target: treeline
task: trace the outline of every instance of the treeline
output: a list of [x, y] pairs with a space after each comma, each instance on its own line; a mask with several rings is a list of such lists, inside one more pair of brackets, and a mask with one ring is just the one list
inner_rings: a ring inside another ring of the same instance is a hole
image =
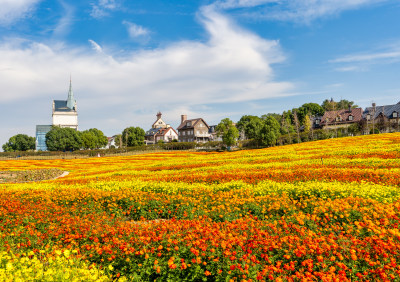
[[244, 147], [265, 147], [279, 145], [297, 143], [312, 140], [316, 140], [343, 136], [347, 134], [355, 135], [359, 130], [359, 125], [350, 126], [346, 131], [342, 130], [329, 131], [327, 130], [316, 130], [313, 126], [313, 117], [322, 117], [326, 111], [354, 108], [358, 107], [354, 102], [343, 99], [338, 102], [331, 99], [325, 101], [320, 105], [316, 103], [305, 103], [300, 107], [285, 111], [281, 114], [271, 113], [260, 116], [249, 115], [245, 115], [234, 125], [232, 121], [228, 119], [221, 120], [216, 129], [218, 135], [222, 137], [223, 143], [229, 146], [235, 145], [239, 140], [240, 145]]
[[[217, 134], [222, 138], [222, 143], [229, 147], [237, 144], [238, 140], [245, 146], [258, 147], [273, 146], [277, 144], [288, 144], [311, 140], [342, 136], [346, 133], [340, 131], [332, 132], [314, 130], [312, 124], [312, 118], [316, 116], [322, 116], [327, 111], [354, 108], [359, 107], [354, 102], [343, 99], [338, 102], [331, 99], [325, 101], [320, 105], [316, 103], [305, 103], [300, 107], [285, 111], [281, 114], [271, 113], [260, 116], [249, 115], [245, 115], [235, 124], [228, 118], [222, 120], [216, 127]], [[61, 151], [98, 150], [107, 146], [108, 140], [101, 130], [94, 128], [83, 131], [78, 131], [68, 128], [53, 127], [46, 135], [46, 145], [49, 151]], [[115, 147], [110, 149], [125, 148], [136, 148], [145, 147], [145, 131], [139, 127], [129, 127], [124, 129], [122, 133], [115, 136]], [[2, 147], [5, 152], [26, 151], [35, 150], [35, 138], [24, 134], [17, 134], [9, 139]], [[172, 142], [170, 143], [159, 144], [161, 148], [176, 150], [191, 149], [200, 146], [194, 143], [191, 145], [181, 142]], [[349, 127], [346, 132], [352, 134], [356, 134], [359, 129], [356, 125]], [[220, 143], [216, 144], [208, 143], [209, 147], [217, 147], [221, 145]], [[245, 140], [252, 140], [247, 142], [242, 142]]]

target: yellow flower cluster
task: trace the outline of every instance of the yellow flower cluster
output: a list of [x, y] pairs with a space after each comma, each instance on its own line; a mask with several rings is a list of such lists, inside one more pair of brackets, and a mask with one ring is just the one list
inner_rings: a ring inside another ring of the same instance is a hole
[[54, 255], [49, 255], [42, 251], [35, 253], [33, 251], [23, 254], [16, 254], [11, 251], [4, 251], [0, 252], [0, 281], [70, 281], [110, 281], [109, 277], [106, 276], [105, 273], [94, 266], [89, 266], [86, 262], [72, 257], [70, 250], [58, 251], [57, 250]]

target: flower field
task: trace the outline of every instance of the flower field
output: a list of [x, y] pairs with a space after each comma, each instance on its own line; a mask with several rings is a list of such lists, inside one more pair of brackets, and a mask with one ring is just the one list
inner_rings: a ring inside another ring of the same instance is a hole
[[169, 152], [120, 157], [109, 157], [88, 159], [9, 161], [0, 161], [0, 171], [17, 171], [43, 169], [56, 169], [70, 172], [67, 177], [38, 182], [0, 184], [0, 281], [113, 281], [389, 281], [400, 281], [400, 133], [385, 134], [326, 140], [265, 149], [220, 153]]

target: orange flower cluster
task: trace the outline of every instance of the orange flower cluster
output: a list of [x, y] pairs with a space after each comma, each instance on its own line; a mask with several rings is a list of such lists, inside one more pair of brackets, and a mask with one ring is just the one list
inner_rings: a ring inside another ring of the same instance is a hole
[[[38, 256], [52, 256], [61, 250], [70, 250], [72, 258], [100, 268], [111, 279], [141, 280], [268, 281], [392, 281], [400, 278], [400, 202], [399, 179], [400, 133], [329, 140], [259, 150], [224, 153], [201, 153], [173, 152], [121, 157], [47, 161], [5, 161], [0, 163], [0, 170], [29, 170], [41, 168], [54, 168], [71, 171], [67, 177], [43, 182], [0, 185], [0, 251], [9, 252], [23, 257], [27, 252]], [[0, 260], [0, 272], [9, 264]]]

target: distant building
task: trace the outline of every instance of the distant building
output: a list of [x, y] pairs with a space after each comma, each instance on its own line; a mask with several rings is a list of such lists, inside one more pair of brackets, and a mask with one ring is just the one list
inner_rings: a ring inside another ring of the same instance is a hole
[[165, 123], [162, 119], [162, 113], [158, 112], [156, 116], [157, 117], [156, 121], [152, 124], [152, 128], [145, 132], [145, 143], [148, 144], [154, 144], [161, 140], [161, 141], [166, 142], [171, 142], [172, 140], [176, 140], [178, 139], [178, 135], [174, 129], [168, 124]]
[[321, 120], [319, 123], [322, 128], [325, 129], [331, 129], [346, 128], [350, 126], [351, 124], [360, 123], [362, 119], [362, 110], [361, 108], [357, 108], [353, 109], [349, 107], [349, 109], [345, 110], [346, 109], [331, 111], [326, 111]]
[[400, 102], [396, 104], [392, 105], [376, 106], [373, 102], [372, 107], [368, 107], [364, 110], [363, 115], [363, 121], [364, 119], [363, 128], [363, 133], [368, 134], [371, 130], [376, 129], [380, 131], [381, 133], [385, 133], [399, 131], [400, 123], [399, 115], [400, 113]]
[[77, 103], [74, 97], [72, 90], [72, 84], [70, 79], [70, 84], [69, 89], [68, 96], [67, 100], [53, 100], [52, 109], [52, 125], [36, 125], [36, 151], [46, 151], [47, 147], [45, 141], [45, 137], [47, 133], [51, 130], [52, 126], [56, 126], [64, 128], [67, 127], [72, 128], [78, 131], [78, 124]]
[[210, 141], [222, 141], [222, 136], [218, 136], [217, 131], [216, 133], [216, 129], [217, 125], [212, 125], [209, 127]]
[[50, 125], [37, 125], [36, 128], [36, 151], [47, 151], [46, 139], [45, 137], [47, 133], [51, 130], [52, 126]]
[[78, 131], [78, 122], [77, 103], [74, 97], [72, 90], [72, 84], [70, 80], [68, 96], [67, 100], [53, 100], [52, 121], [53, 126], [56, 126], [64, 128], [67, 127], [72, 128]]
[[178, 132], [178, 137], [180, 142], [205, 142], [210, 141], [211, 135], [209, 132], [210, 126], [201, 118], [187, 120], [187, 115], [181, 115], [181, 125], [177, 128]]

